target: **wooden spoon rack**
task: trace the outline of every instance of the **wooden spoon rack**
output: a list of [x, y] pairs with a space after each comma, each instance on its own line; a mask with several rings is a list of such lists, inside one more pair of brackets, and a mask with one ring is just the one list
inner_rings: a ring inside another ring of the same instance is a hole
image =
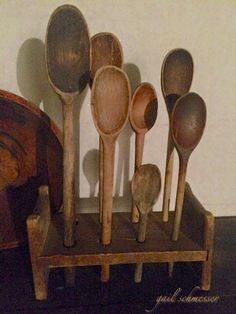
[[173, 212], [170, 212], [170, 218], [169, 222], [162, 222], [161, 212], [153, 212], [150, 217], [147, 233], [146, 241], [141, 244], [136, 241], [138, 225], [130, 223], [130, 213], [124, 212], [113, 214], [113, 232], [112, 243], [108, 246], [103, 246], [99, 239], [101, 232], [101, 226], [99, 222], [99, 214], [81, 214], [77, 215], [77, 244], [72, 248], [67, 248], [63, 246], [63, 219], [61, 214], [51, 215], [49, 201], [49, 194], [47, 186], [40, 187], [39, 196], [35, 212], [27, 220], [29, 240], [36, 298], [40, 300], [47, 298], [48, 277], [50, 269], [58, 267], [66, 267], [100, 265], [108, 264], [112, 265], [119, 264], [134, 263], [193, 262], [199, 262], [201, 266], [202, 272], [200, 280], [200, 285], [203, 290], [209, 290], [211, 282], [212, 255], [214, 228], [214, 218], [212, 214], [205, 210], [193, 194], [188, 184], [186, 184], [184, 201], [182, 226], [178, 241], [171, 241], [171, 235], [173, 216]]

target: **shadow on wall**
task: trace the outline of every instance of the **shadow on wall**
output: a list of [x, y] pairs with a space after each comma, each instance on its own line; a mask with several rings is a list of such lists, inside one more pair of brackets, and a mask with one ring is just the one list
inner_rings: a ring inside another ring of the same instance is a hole
[[99, 166], [98, 168], [99, 160], [99, 150], [97, 149], [91, 149], [93, 150], [89, 150], [84, 157], [82, 166], [84, 174], [89, 184], [90, 189], [90, 193], [89, 194], [90, 198], [95, 198], [96, 188], [99, 178]]
[[24, 98], [32, 102], [38, 106], [42, 103], [44, 110], [55, 123], [61, 128], [62, 126], [62, 108], [59, 97], [55, 93], [49, 83], [46, 71], [45, 55], [44, 51], [45, 47], [43, 42], [39, 39], [35, 38], [32, 38], [25, 41], [20, 48], [17, 59], [17, 81], [19, 89]]
[[[20, 91], [24, 98], [32, 102], [39, 107], [42, 102], [45, 113], [62, 129], [62, 105], [60, 99], [51, 86], [49, 82], [46, 70], [45, 53], [45, 45], [40, 39], [32, 38], [25, 41], [20, 48], [17, 59], [17, 80]], [[81, 94], [77, 96], [75, 103], [74, 114], [74, 128], [76, 136], [75, 139], [75, 150], [77, 163], [75, 172], [76, 174], [76, 186], [79, 187], [79, 163], [80, 149], [79, 145], [80, 131], [80, 113], [83, 101], [86, 96], [87, 90], [86, 88]], [[78, 187], [76, 190], [79, 191]]]

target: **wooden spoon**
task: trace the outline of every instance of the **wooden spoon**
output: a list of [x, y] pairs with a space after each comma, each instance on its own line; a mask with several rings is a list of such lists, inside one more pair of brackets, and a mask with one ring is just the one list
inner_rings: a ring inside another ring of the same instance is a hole
[[[158, 107], [158, 103], [156, 93], [154, 87], [149, 83], [144, 82], [140, 84], [136, 89], [132, 97], [131, 103], [130, 120], [131, 125], [133, 129], [136, 133], [135, 142], [135, 168], [134, 170], [135, 172], [142, 163], [142, 160], [145, 134], [152, 128], [155, 122], [157, 117]], [[136, 224], [139, 220], [139, 213], [137, 207], [133, 203], [132, 212], [132, 222]]]
[[177, 240], [179, 233], [181, 218], [185, 186], [185, 181], [188, 161], [192, 152], [198, 144], [202, 136], [205, 127], [206, 121], [206, 106], [202, 98], [198, 94], [194, 93], [188, 93], [177, 100], [172, 113], [171, 129], [173, 140], [179, 156], [179, 172], [177, 192], [176, 198], [175, 213], [174, 224], [173, 229], [172, 240]]
[[[91, 51], [92, 57], [90, 75], [90, 86], [91, 88], [96, 73], [102, 66], [111, 65], [121, 68], [123, 64], [123, 52], [122, 47], [118, 39], [114, 34], [107, 32], [102, 32], [95, 35], [91, 38]], [[100, 222], [102, 222], [102, 207], [103, 173], [103, 147], [101, 137], [99, 140], [99, 200], [100, 218]]]
[[[111, 65], [121, 68], [123, 64], [123, 52], [122, 47], [118, 39], [114, 34], [107, 32], [102, 32], [95, 35], [91, 38], [91, 51], [92, 57], [90, 75], [90, 86], [91, 88], [96, 73], [102, 66]], [[103, 188], [103, 146], [101, 136], [99, 139], [99, 211], [100, 223], [102, 223], [102, 210]], [[102, 267], [101, 281], [105, 282], [109, 280], [109, 265], [105, 263]]]
[[68, 247], [75, 245], [75, 188], [74, 184], [75, 166], [75, 160], [73, 122], [73, 105], [76, 95], [82, 92], [89, 80], [90, 58], [90, 41], [88, 28], [85, 20], [81, 13], [76, 7], [69, 5], [64, 5], [59, 7], [53, 12], [48, 25], [46, 39], [46, 61], [49, 80], [54, 89], [61, 98], [63, 105], [63, 143], [64, 147], [63, 154], [63, 200], [64, 222], [64, 245]]
[[130, 103], [130, 87], [127, 75], [120, 69], [114, 66], [104, 66], [97, 71], [92, 88], [91, 101], [91, 106], [94, 123], [97, 130], [103, 141], [104, 155], [104, 184], [102, 205], [103, 205], [102, 211], [103, 215], [102, 222], [102, 243], [106, 245], [111, 243], [111, 238], [112, 209], [113, 197], [112, 199], [113, 189], [114, 161], [115, 143], [117, 138], [128, 119]]
[[[189, 52], [183, 49], [174, 49], [168, 53], [163, 62], [161, 74], [161, 80], [162, 92], [166, 103], [169, 120], [169, 126], [171, 122], [171, 114], [176, 100], [180, 97], [188, 92], [190, 88], [192, 80], [193, 74], [193, 61], [191, 56]], [[168, 221], [169, 207], [170, 202], [171, 188], [174, 156], [173, 152], [174, 150], [174, 146], [170, 130], [169, 128], [167, 151], [166, 162], [165, 179], [164, 188], [163, 205], [162, 209], [163, 213], [163, 221]]]
[[[140, 215], [139, 230], [137, 242], [143, 242], [145, 241], [147, 222], [148, 215], [152, 210], [153, 207], [157, 200], [160, 193], [161, 187], [161, 175], [159, 170], [156, 165], [149, 164], [145, 164], [140, 166], [135, 173], [132, 182], [132, 191], [133, 199], [139, 211]], [[136, 264], [135, 277], [135, 282], [140, 282], [142, 275], [142, 263]]]

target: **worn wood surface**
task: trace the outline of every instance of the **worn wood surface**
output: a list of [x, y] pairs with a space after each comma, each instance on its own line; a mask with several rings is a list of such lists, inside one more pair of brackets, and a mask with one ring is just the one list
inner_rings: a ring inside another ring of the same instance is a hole
[[69, 247], [75, 245], [75, 189], [74, 182], [75, 160], [74, 135], [73, 128], [73, 106], [76, 95], [84, 90], [89, 80], [90, 60], [90, 40], [88, 27], [84, 18], [80, 11], [76, 7], [69, 5], [62, 5], [54, 11], [48, 23], [46, 39], [46, 60], [47, 70], [50, 82], [63, 101], [63, 144], [64, 148], [63, 161], [63, 194], [64, 230], [65, 234], [64, 239], [64, 245]]
[[61, 215], [55, 215], [52, 220], [45, 245], [44, 249], [39, 259], [41, 263], [53, 266], [66, 266], [99, 265], [106, 262], [110, 264], [145, 262], [167, 262], [168, 259], [176, 261], [198, 260], [206, 260], [207, 253], [204, 249], [190, 239], [185, 234], [181, 233], [178, 242], [171, 241], [171, 223], [163, 224], [160, 218], [160, 213], [152, 212], [149, 220], [150, 224], [146, 236], [146, 241], [141, 244], [136, 241], [138, 226], [130, 223], [129, 217], [129, 213], [113, 213], [113, 238], [112, 243], [108, 246], [102, 244], [99, 239], [100, 235], [101, 227], [98, 221], [98, 214], [81, 214], [78, 216], [79, 220], [77, 232], [78, 240], [76, 246], [71, 248], [65, 248], [62, 244], [63, 231], [62, 228], [63, 221]]
[[55, 10], [51, 16], [48, 24], [46, 40], [46, 55], [48, 75], [53, 86], [63, 93], [73, 93], [78, 91], [81, 92], [86, 87], [89, 78], [90, 60], [90, 41], [87, 23], [79, 10], [75, 6], [69, 5], [62, 5]]
[[118, 38], [114, 34], [107, 32], [100, 32], [91, 37], [91, 60], [90, 83], [91, 87], [97, 70], [101, 68], [102, 66], [111, 65], [121, 68], [123, 64], [123, 50], [120, 42]]
[[114, 161], [115, 143], [118, 136], [124, 127], [128, 119], [130, 103], [130, 87], [127, 75], [123, 71], [116, 67], [112, 66], [105, 66], [97, 71], [92, 89], [91, 102], [91, 106], [94, 123], [97, 130], [103, 141], [104, 161], [103, 178], [104, 182], [103, 191], [102, 211], [103, 215], [102, 222], [102, 240], [103, 244], [109, 244], [111, 240], [112, 206], [113, 202], [113, 187], [114, 165]]
[[[142, 163], [144, 143], [145, 134], [152, 128], [155, 123], [157, 118], [158, 108], [158, 104], [156, 92], [153, 86], [149, 83], [144, 82], [140, 84], [136, 89], [132, 97], [131, 103], [130, 118], [130, 122], [132, 127], [136, 134], [135, 141], [135, 162], [134, 173]], [[132, 222], [137, 223], [139, 220], [139, 213], [137, 207], [133, 204], [131, 216]]]
[[[169, 118], [169, 127], [171, 122], [171, 116], [174, 105], [177, 99], [188, 92], [190, 88], [192, 82], [193, 74], [193, 61], [192, 57], [190, 53], [184, 49], [174, 49], [169, 52], [166, 56], [164, 60], [162, 65], [161, 76], [161, 83], [162, 91], [165, 101]], [[166, 160], [165, 178], [163, 200], [162, 210], [163, 212], [163, 221], [168, 221], [168, 216], [170, 200], [174, 157], [173, 155], [174, 151], [174, 144], [172, 138], [170, 128], [169, 130]]]
[[0, 228], [0, 248], [8, 248], [16, 246], [27, 241], [26, 224], [26, 219], [32, 211], [36, 201], [39, 186], [43, 184], [48, 184], [50, 191], [50, 203], [52, 212], [56, 212], [60, 210], [62, 203], [62, 136], [60, 131], [45, 113], [33, 104], [22, 98], [6, 91], [0, 90], [0, 154], [1, 164], [0, 168], [1, 174], [5, 177], [0, 180], [1, 184], [0, 199], [0, 215], [1, 219]]
[[185, 179], [187, 170], [187, 166], [189, 158], [191, 154], [198, 144], [203, 134], [206, 122], [206, 106], [204, 101], [198, 94], [194, 93], [188, 93], [177, 100], [174, 107], [172, 112], [171, 123], [171, 127], [172, 137], [179, 156], [179, 172], [177, 192], [176, 196], [175, 213], [175, 218], [173, 228], [173, 232], [172, 239], [177, 241], [181, 220], [182, 210], [184, 197], [185, 185]]

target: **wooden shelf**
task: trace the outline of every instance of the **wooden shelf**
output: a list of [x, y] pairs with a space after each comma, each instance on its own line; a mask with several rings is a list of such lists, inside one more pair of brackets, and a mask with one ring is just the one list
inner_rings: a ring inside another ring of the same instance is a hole
[[77, 216], [78, 221], [77, 230], [77, 239], [76, 246], [71, 248], [67, 248], [63, 246], [63, 219], [62, 215], [55, 215], [51, 221], [44, 247], [38, 262], [58, 267], [63, 266], [74, 266], [101, 265], [105, 262], [111, 264], [146, 262], [191, 261], [205, 261], [207, 257], [207, 251], [198, 244], [193, 241], [185, 234], [181, 232], [180, 236], [178, 241], [171, 241], [171, 231], [173, 214], [172, 212], [170, 222], [166, 223], [162, 222], [162, 218], [161, 213], [154, 212], [150, 215], [146, 239], [145, 243], [137, 243], [136, 238], [139, 225], [130, 223], [130, 213], [117, 213], [113, 214], [112, 238], [112, 243], [107, 246], [102, 245], [100, 241], [101, 228], [98, 214], [81, 214]]
[[102, 245], [100, 241], [101, 231], [101, 226], [99, 222], [99, 214], [79, 214], [77, 217], [78, 221], [76, 233], [77, 242], [74, 247], [69, 248], [63, 247], [63, 218], [62, 214], [53, 214], [51, 218], [48, 188], [45, 186], [41, 188], [35, 213], [28, 218], [27, 223], [36, 298], [44, 300], [47, 296], [47, 281], [49, 270], [55, 267], [66, 267], [96, 265], [108, 265], [125, 263], [180, 262], [200, 262], [202, 267], [201, 288], [209, 291], [211, 282], [211, 272], [214, 226], [214, 218], [211, 213], [205, 210], [192, 193], [188, 184], [186, 184], [182, 221], [179, 239], [176, 242], [171, 240], [173, 216], [173, 212], [171, 212], [169, 222], [162, 222], [162, 213], [156, 212], [152, 213], [149, 218], [148, 228], [145, 243], [138, 243], [136, 239], [139, 225], [130, 223], [130, 213], [114, 213], [112, 227], [112, 243], [107, 246]]

